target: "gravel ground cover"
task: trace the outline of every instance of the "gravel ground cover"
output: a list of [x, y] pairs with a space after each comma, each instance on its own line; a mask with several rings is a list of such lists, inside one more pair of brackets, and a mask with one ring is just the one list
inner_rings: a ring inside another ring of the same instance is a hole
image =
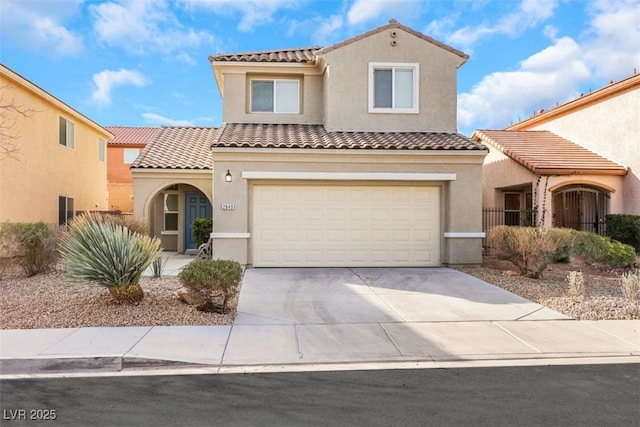
[[[195, 325], [231, 325], [235, 316], [238, 296], [231, 300], [229, 314], [206, 313], [198, 311], [194, 306], [183, 303], [176, 295], [183, 288], [176, 277], [151, 278], [143, 277], [141, 284], [145, 292], [145, 298], [137, 305], [120, 305], [113, 303], [107, 290], [99, 286], [88, 284], [67, 283], [61, 271], [26, 278], [18, 271], [8, 271], [0, 281], [0, 329], [19, 329], [126, 326]], [[486, 256], [481, 267], [460, 268], [464, 272], [576, 319], [600, 320], [605, 319], [640, 319], [640, 301], [630, 301], [624, 298], [618, 282], [623, 270], [601, 270], [577, 261], [568, 264], [552, 264], [546, 271], [543, 279], [530, 279], [518, 275], [511, 263]], [[568, 296], [566, 278], [569, 271], [583, 271], [587, 297]]]
[[9, 272], [0, 282], [0, 329], [27, 329], [50, 328], [93, 327], [185, 325], [231, 325], [235, 316], [238, 296], [234, 297], [229, 305], [229, 313], [221, 314], [200, 312], [194, 306], [183, 303], [176, 294], [182, 287], [177, 277], [150, 278], [144, 276], [140, 283], [146, 295], [138, 305], [114, 304], [106, 288], [90, 284], [68, 283], [61, 272], [48, 273], [27, 278], [17, 272]]
[[[629, 270], [608, 270], [591, 266], [579, 260], [574, 260], [570, 263], [551, 264], [546, 270], [542, 279], [532, 279], [520, 276], [515, 266], [508, 261], [498, 260], [493, 257], [485, 257], [481, 267], [460, 268], [461, 271], [576, 319], [585, 320], [605, 320], [640, 319], [640, 301], [630, 301], [624, 297], [619, 283], [619, 279], [622, 273]], [[578, 297], [569, 295], [567, 277], [570, 271], [580, 271], [584, 274], [586, 295]]]

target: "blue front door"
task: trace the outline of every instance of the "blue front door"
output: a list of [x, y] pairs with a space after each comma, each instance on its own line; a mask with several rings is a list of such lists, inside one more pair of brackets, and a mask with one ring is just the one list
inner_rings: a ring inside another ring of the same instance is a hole
[[203, 193], [197, 192], [185, 193], [185, 233], [184, 237], [185, 243], [185, 250], [192, 249], [197, 249], [195, 241], [193, 237], [193, 223], [196, 218], [212, 218], [212, 206], [208, 199]]

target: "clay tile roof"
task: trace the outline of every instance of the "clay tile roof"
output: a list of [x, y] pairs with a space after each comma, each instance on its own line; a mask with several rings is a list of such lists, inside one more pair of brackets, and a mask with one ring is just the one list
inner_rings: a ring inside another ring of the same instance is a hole
[[113, 126], [104, 127], [111, 132], [115, 136], [107, 141], [108, 145], [117, 145], [122, 146], [127, 145], [144, 146], [154, 137], [159, 128], [157, 127], [135, 127]]
[[477, 130], [472, 137], [476, 140], [486, 142], [537, 174], [552, 175], [586, 174], [607, 175], [625, 175], [628, 170], [626, 166], [619, 164], [549, 131], [523, 131], [501, 130]]
[[203, 170], [212, 169], [212, 159], [210, 148], [215, 136], [217, 129], [212, 127], [163, 127], [158, 130], [155, 136], [148, 144], [132, 165], [132, 168], [181, 169]]
[[284, 148], [307, 149], [372, 149], [395, 150], [486, 150], [483, 145], [459, 134], [418, 132], [328, 132], [323, 125], [281, 124], [225, 124], [220, 128], [213, 144], [214, 147], [246, 148]]
[[304, 48], [272, 50], [251, 52], [229, 53], [213, 55], [209, 57], [209, 62], [270, 62], [293, 63], [315, 63], [315, 56], [314, 52], [321, 48], [318, 46]]

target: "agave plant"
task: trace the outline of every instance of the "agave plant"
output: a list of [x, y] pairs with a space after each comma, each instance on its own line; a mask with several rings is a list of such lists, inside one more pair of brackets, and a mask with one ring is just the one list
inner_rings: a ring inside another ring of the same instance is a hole
[[134, 303], [141, 300], [144, 295], [139, 283], [143, 271], [161, 255], [160, 240], [146, 236], [131, 231], [127, 228], [109, 221], [104, 221], [99, 215], [90, 214], [73, 219], [69, 226], [69, 231], [62, 239], [62, 260], [66, 276], [73, 281], [87, 281], [107, 287], [114, 301]]

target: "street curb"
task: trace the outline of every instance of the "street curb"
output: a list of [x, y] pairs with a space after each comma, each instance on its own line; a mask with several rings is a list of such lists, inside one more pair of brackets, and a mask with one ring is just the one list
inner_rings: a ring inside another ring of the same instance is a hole
[[208, 365], [185, 362], [156, 359], [134, 358], [116, 356], [112, 357], [106, 356], [87, 357], [83, 356], [76, 357], [53, 357], [10, 359], [0, 359], [0, 375], [47, 374], [78, 373], [85, 373], [120, 372], [129, 369], [160, 368], [181, 368], [208, 367]]

